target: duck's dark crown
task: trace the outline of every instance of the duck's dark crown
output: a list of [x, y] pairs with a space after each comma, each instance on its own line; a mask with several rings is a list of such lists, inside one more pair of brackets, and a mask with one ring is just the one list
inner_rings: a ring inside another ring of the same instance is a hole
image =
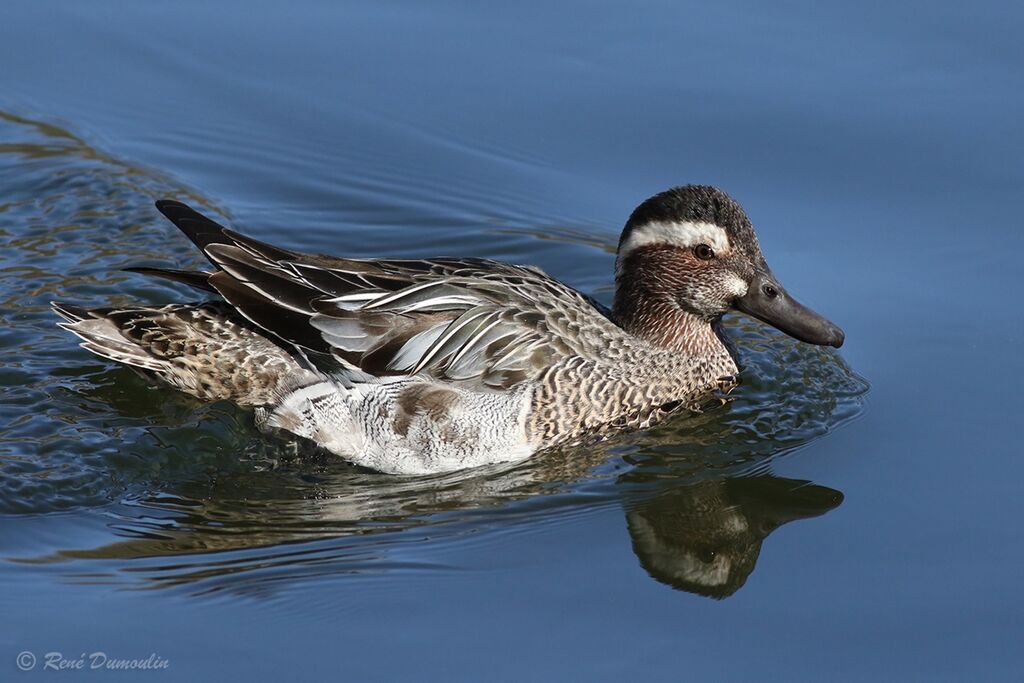
[[720, 226], [727, 231], [732, 243], [756, 242], [752, 224], [741, 206], [725, 192], [713, 186], [703, 185], [685, 185], [666, 190], [647, 199], [634, 210], [627, 221], [620, 237], [619, 246], [623, 244], [634, 230], [650, 223], [665, 222], [705, 222]]

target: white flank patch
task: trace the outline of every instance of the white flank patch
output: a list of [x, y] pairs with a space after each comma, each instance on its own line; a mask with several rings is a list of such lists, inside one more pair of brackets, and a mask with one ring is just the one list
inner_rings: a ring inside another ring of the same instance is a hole
[[619, 249], [616, 263], [621, 263], [629, 253], [641, 247], [653, 245], [668, 245], [690, 250], [699, 244], [708, 244], [718, 256], [725, 256], [730, 252], [731, 246], [725, 229], [712, 223], [683, 221], [685, 222], [651, 222], [635, 228]]

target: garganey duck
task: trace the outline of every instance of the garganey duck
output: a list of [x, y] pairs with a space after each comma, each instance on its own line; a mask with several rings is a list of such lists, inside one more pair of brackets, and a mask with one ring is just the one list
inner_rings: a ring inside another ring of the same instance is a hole
[[266, 244], [229, 230], [177, 201], [159, 201], [155, 206], [201, 249], [214, 268], [213, 273], [139, 267], [131, 270], [188, 284], [221, 298], [200, 303], [92, 309], [54, 303], [65, 328], [82, 338], [82, 347], [204, 400], [229, 400], [256, 408], [260, 425], [297, 434], [354, 463], [388, 473], [432, 473], [524, 459], [539, 450], [598, 438], [619, 430], [645, 428], [727, 386], [739, 370], [719, 334], [717, 322], [729, 309], [737, 308], [804, 342], [839, 347], [845, 337], [838, 327], [792, 299], [768, 269], [749, 219], [737, 202], [715, 187], [690, 185], [669, 190], [643, 201], [627, 221], [618, 244], [613, 310], [532, 267], [476, 258], [399, 259], [352, 259], [302, 253]]

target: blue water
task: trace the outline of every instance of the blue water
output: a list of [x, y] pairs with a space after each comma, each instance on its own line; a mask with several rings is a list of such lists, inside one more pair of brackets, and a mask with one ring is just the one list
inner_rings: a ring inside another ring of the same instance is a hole
[[[0, 630], [0, 680], [42, 676], [46, 655], [143, 659], [155, 654], [168, 667], [136, 673], [138, 679], [551, 680], [1017, 680], [1024, 615], [1019, 382], [1024, 338], [1021, 194], [1024, 187], [1024, 10], [1006, 3], [891, 3], [880, 7], [813, 3], [540, 3], [134, 2], [9, 2], [0, 7]], [[720, 185], [746, 206], [774, 271], [794, 294], [844, 327], [848, 342], [839, 352], [802, 345], [740, 315], [725, 321], [745, 371], [730, 405], [593, 447], [546, 454], [520, 466], [423, 479], [387, 478], [261, 437], [245, 411], [152, 388], [131, 373], [90, 355], [54, 325], [50, 299], [93, 305], [186, 300], [194, 294], [119, 271], [127, 265], [200, 265], [199, 255], [151, 206], [156, 197], [178, 197], [258, 238], [305, 250], [360, 256], [476, 255], [535, 265], [607, 303], [617, 234], [633, 206], [652, 193], [689, 181]], [[727, 576], [715, 591], [679, 573], [695, 557]], [[102, 669], [63, 675], [126, 678], [132, 674]]]

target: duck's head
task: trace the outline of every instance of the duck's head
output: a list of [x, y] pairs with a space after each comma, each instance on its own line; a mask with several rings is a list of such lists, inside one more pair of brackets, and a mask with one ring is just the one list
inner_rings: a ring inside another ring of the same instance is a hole
[[672, 189], [649, 198], [636, 208], [627, 222], [620, 238], [616, 263], [616, 288], [615, 315], [629, 327], [669, 325], [674, 315], [712, 321], [733, 308], [764, 321], [798, 340], [819, 345], [842, 346], [844, 331], [827, 319], [796, 301], [777, 280], [766, 263], [750, 220], [740, 205], [724, 192], [712, 186], [689, 185]]

